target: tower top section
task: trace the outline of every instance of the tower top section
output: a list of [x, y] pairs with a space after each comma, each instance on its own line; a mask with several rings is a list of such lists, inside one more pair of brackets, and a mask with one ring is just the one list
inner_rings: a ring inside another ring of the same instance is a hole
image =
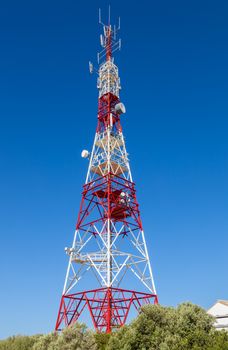
[[109, 9], [108, 24], [104, 24], [102, 21], [101, 13], [101, 9], [99, 9], [99, 22], [103, 27], [103, 34], [100, 35], [100, 43], [102, 48], [103, 48], [98, 54], [98, 64], [100, 64], [105, 58], [107, 62], [112, 60], [112, 56], [114, 52], [121, 49], [121, 39], [117, 39], [117, 34], [120, 29], [120, 16], [118, 20], [118, 25], [111, 25], [110, 7], [109, 5]]
[[121, 88], [120, 84], [120, 80], [118, 72], [118, 67], [114, 63], [113, 53], [121, 48], [121, 39], [117, 39], [117, 34], [120, 29], [120, 17], [117, 25], [111, 25], [110, 20], [110, 5], [109, 8], [109, 15], [108, 24], [103, 24], [101, 16], [101, 11], [99, 8], [99, 22], [103, 27], [103, 32], [100, 36], [100, 42], [102, 49], [97, 56], [99, 66], [98, 75], [99, 75], [98, 79], [97, 86], [99, 90], [99, 98], [109, 93], [110, 93], [119, 99], [119, 91]]

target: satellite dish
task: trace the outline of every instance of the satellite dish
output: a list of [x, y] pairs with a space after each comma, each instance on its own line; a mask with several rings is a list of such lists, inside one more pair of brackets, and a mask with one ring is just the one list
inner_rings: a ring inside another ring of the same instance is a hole
[[81, 153], [81, 157], [86, 159], [87, 158], [88, 158], [90, 153], [89, 152], [88, 150], [83, 150]]
[[115, 105], [115, 110], [117, 114], [122, 114], [126, 113], [126, 109], [123, 103], [120, 102]]
[[93, 69], [94, 69], [93, 65], [89, 60], [89, 70], [91, 75], [93, 73]]

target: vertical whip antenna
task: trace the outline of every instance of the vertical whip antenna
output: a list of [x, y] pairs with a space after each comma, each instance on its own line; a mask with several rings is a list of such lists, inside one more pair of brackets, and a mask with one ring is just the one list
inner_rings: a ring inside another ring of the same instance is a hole
[[111, 8], [109, 4], [109, 19], [108, 23], [110, 26], [111, 20]]

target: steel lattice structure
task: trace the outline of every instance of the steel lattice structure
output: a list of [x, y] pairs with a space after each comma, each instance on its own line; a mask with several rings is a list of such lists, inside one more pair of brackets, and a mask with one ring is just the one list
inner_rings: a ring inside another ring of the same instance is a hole
[[[60, 330], [76, 321], [85, 310], [89, 311], [95, 329], [100, 332], [109, 332], [125, 324], [131, 308], [138, 310], [143, 304], [158, 301], [153, 278], [152, 271], [136, 196], [135, 185], [132, 178], [120, 120], [120, 114], [125, 113], [125, 109], [119, 98], [120, 81], [117, 67], [114, 63], [113, 52], [120, 48], [120, 40], [115, 39], [118, 28], [110, 26], [110, 21], [108, 25], [103, 25], [104, 33], [101, 37], [102, 50], [98, 55], [98, 62], [102, 62], [99, 67], [98, 76], [99, 99], [98, 106], [98, 122], [91, 155], [85, 150], [83, 155], [89, 159], [89, 166], [86, 181], [83, 187], [82, 198], [73, 241], [71, 248], [64, 248], [69, 256], [69, 262], [55, 330]], [[80, 284], [91, 272], [96, 278], [96, 285], [91, 289], [80, 291]], [[129, 273], [140, 281], [140, 291], [123, 287]]]

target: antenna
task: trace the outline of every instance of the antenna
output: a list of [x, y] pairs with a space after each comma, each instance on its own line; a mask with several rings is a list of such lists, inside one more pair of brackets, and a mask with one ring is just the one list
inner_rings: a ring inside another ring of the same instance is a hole
[[110, 26], [111, 14], [111, 8], [109, 4], [109, 14], [108, 23]]
[[85, 158], [89, 158], [90, 152], [87, 150], [83, 150], [81, 153], [81, 157], [87, 159]]
[[102, 21], [101, 10], [99, 7], [99, 24], [103, 25], [104, 27], [105, 25]]
[[103, 27], [103, 34], [100, 35], [100, 43], [102, 48], [103, 48], [98, 54], [97, 58], [98, 64], [106, 58], [106, 60], [110, 60], [114, 58], [112, 58], [112, 54], [116, 51], [121, 49], [121, 41], [117, 39], [117, 34], [120, 29], [120, 16], [118, 19], [117, 26], [115, 23], [112, 27], [111, 22], [111, 7], [109, 4], [108, 9], [108, 17], [107, 22], [109, 23], [104, 24], [102, 21], [102, 16], [100, 7], [99, 9], [99, 22]]
[[113, 29], [114, 36], [114, 40], [116, 40], [116, 25], [114, 25], [114, 31]]
[[89, 70], [90, 74], [92, 74], [94, 69], [93, 65], [89, 60]]
[[102, 47], [105, 47], [105, 41], [103, 36], [101, 33], [100, 38], [100, 43]]

